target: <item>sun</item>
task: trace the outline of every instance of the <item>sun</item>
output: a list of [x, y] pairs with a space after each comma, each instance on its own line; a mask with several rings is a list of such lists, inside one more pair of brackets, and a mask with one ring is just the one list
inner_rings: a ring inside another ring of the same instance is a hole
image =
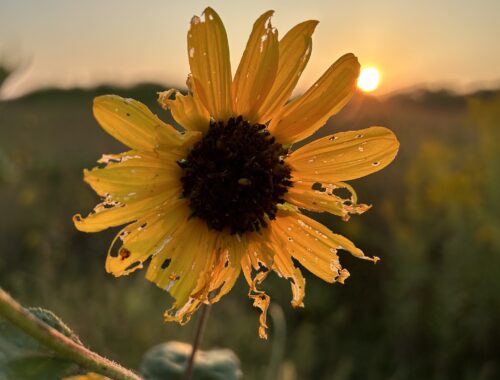
[[374, 91], [378, 87], [380, 80], [380, 73], [378, 69], [373, 67], [369, 67], [365, 68], [362, 68], [357, 83], [358, 88], [365, 92], [369, 92]]

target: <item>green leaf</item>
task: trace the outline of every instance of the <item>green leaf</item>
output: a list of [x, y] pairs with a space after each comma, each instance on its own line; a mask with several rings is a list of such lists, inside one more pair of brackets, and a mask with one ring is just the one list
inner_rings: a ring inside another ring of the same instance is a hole
[[[55, 353], [42, 345], [6, 320], [0, 318], [0, 380], [58, 380], [62, 378], [79, 372], [79, 367], [75, 364], [57, 357]], [[74, 341], [80, 343], [79, 339], [57, 316], [51, 312], [40, 308], [29, 309], [35, 316]]]
[[[140, 371], [145, 380], [171, 380], [182, 379], [190, 353], [192, 348], [190, 344], [173, 341], [158, 345], [147, 351], [141, 362]], [[228, 349], [213, 349], [215, 350], [203, 351], [199, 350], [196, 356], [193, 371], [193, 380], [237, 380], [241, 378], [240, 362], [234, 352]]]

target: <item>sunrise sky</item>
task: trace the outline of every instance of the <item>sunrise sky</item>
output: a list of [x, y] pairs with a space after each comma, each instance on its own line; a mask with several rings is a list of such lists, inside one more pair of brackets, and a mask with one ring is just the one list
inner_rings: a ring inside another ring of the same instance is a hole
[[371, 66], [380, 69], [382, 79], [375, 93], [382, 94], [417, 85], [443, 86], [462, 91], [482, 87], [500, 87], [500, 50], [497, 45], [500, 34], [500, 0], [456, 0], [432, 1], [428, 0], [342, 1], [299, 0], [251, 1], [174, 1], [160, 0], [138, 1], [114, 0], [59, 1], [53, 0], [0, 0], [0, 61], [21, 66], [16, 75], [3, 88], [3, 96], [13, 97], [43, 86], [90, 86], [101, 83], [126, 84], [149, 81], [182, 86], [189, 70], [186, 49], [186, 35], [191, 17], [202, 12], [205, 6], [210, 5], [219, 13], [226, 26], [230, 44], [233, 73], [241, 55], [254, 20], [267, 9], [274, 9], [273, 25], [277, 27], [281, 37], [293, 25], [307, 19], [316, 19], [320, 21], [313, 38], [313, 54], [299, 85], [299, 92], [311, 84], [333, 61], [346, 52], [355, 52], [363, 66]]

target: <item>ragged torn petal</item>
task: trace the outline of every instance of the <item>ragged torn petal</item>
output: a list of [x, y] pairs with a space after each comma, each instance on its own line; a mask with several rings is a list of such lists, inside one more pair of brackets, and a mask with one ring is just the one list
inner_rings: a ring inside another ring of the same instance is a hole
[[252, 279], [251, 271], [251, 263], [247, 256], [242, 261], [241, 265], [244, 276], [249, 286], [249, 292], [248, 294], [249, 298], [253, 299], [253, 306], [257, 308], [261, 311], [259, 318], [259, 335], [261, 339], [267, 339], [267, 313], [270, 303], [270, 297], [265, 292], [258, 289], [257, 284], [261, 283], [268, 275], [269, 271], [257, 273]]
[[187, 130], [205, 133], [208, 129], [210, 122], [210, 115], [203, 105], [195, 99], [193, 95], [188, 94], [184, 95], [177, 90], [173, 89], [159, 93], [158, 101], [162, 108], [170, 110], [173, 117], [177, 123]]
[[[362, 214], [372, 207], [369, 205], [357, 203], [357, 196], [353, 188], [349, 185], [343, 182], [339, 182], [328, 184], [324, 184], [317, 182], [304, 181], [297, 179], [293, 181], [294, 185], [290, 188], [285, 196], [285, 200], [298, 207], [315, 212], [327, 212], [341, 217], [346, 222], [352, 214]], [[343, 189], [347, 190], [349, 196], [345, 196], [338, 191]]]

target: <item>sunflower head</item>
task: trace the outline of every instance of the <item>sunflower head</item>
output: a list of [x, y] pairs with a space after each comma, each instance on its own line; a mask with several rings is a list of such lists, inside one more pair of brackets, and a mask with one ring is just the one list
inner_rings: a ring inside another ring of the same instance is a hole
[[206, 135], [191, 150], [186, 158], [177, 162], [184, 170], [184, 175], [181, 179], [183, 187], [183, 196], [189, 199], [189, 205], [192, 211], [192, 215], [203, 219], [209, 227], [219, 231], [229, 230], [231, 234], [255, 231], [267, 226], [267, 220], [276, 218], [277, 205], [285, 203], [284, 196], [291, 185], [291, 168], [284, 162], [288, 151], [273, 138], [267, 130], [265, 125], [259, 124], [250, 125], [241, 115], [226, 122], [212, 121]]
[[[249, 295], [261, 312], [259, 334], [266, 337], [266, 313], [270, 299], [258, 286], [271, 271], [289, 280], [292, 288], [292, 306], [302, 308], [305, 292], [305, 279], [295, 261], [325, 281], [343, 283], [350, 273], [341, 267], [337, 251], [344, 250], [359, 258], [376, 262], [379, 258], [366, 256], [352, 242], [303, 214], [302, 210], [335, 214], [345, 220], [351, 215], [364, 213], [370, 206], [358, 203], [355, 191], [345, 181], [365, 176], [386, 167], [396, 156], [399, 144], [393, 132], [381, 127], [372, 127], [360, 131], [339, 133], [319, 139], [294, 151], [292, 144], [311, 135], [344, 106], [354, 93], [360, 65], [354, 55], [346, 54], [334, 63], [313, 86], [302, 95], [292, 100], [290, 96], [311, 54], [311, 37], [318, 21], [306, 21], [295, 26], [280, 39], [270, 20], [273, 11], [266, 12], [255, 22], [243, 56], [234, 76], [231, 71], [226, 31], [220, 18], [212, 8], [206, 8], [201, 17], [193, 16], [187, 38], [190, 69], [187, 94], [172, 89], [159, 94], [159, 104], [170, 111], [182, 132], [163, 122], [140, 102], [113, 95], [97, 97], [94, 102], [94, 114], [101, 127], [131, 149], [121, 154], [104, 155], [99, 161], [104, 167], [84, 171], [84, 178], [104, 200], [85, 218], [76, 214], [73, 222], [81, 231], [94, 232], [121, 225], [126, 225], [117, 235], [108, 252], [105, 269], [116, 276], [126, 275], [147, 264], [146, 278], [170, 293], [175, 299], [173, 306], [165, 313], [165, 319], [185, 323], [202, 303], [213, 304], [230, 291], [242, 271], [249, 286]], [[342, 198], [338, 189], [347, 189], [350, 195]]]

